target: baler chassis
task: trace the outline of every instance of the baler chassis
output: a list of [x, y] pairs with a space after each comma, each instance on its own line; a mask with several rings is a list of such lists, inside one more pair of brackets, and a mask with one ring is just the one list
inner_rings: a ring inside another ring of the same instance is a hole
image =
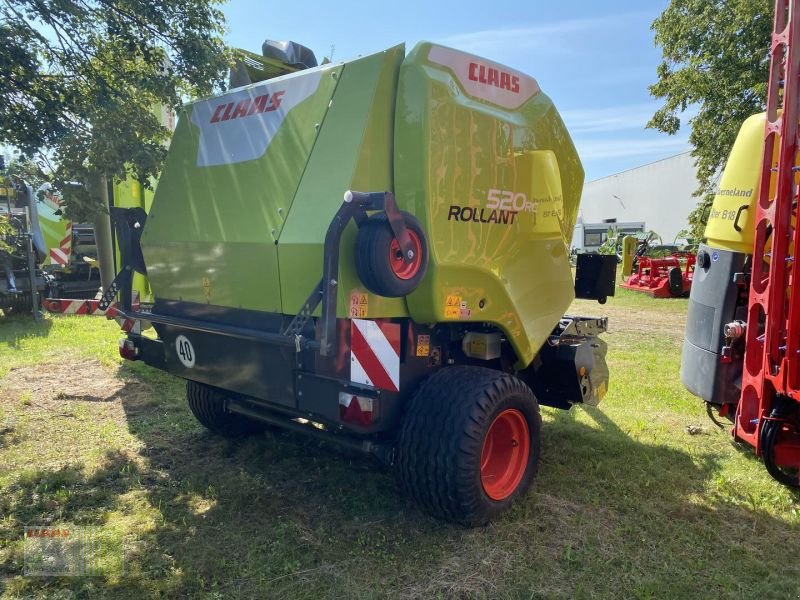
[[[605, 344], [597, 337], [607, 329], [606, 318], [564, 316], [531, 364], [519, 369], [515, 353], [500, 331], [489, 323], [446, 322], [433, 325], [419, 324], [408, 318], [337, 319], [337, 297], [341, 235], [352, 219], [358, 227], [374, 227], [376, 217], [390, 227], [403, 261], [414, 261], [412, 239], [420, 230], [398, 208], [391, 192], [348, 192], [328, 227], [324, 243], [322, 277], [295, 316], [219, 307], [156, 298], [151, 310], [137, 309], [132, 300], [133, 272], [147, 274], [139, 239], [147, 216], [142, 209], [111, 209], [123, 266], [97, 308], [112, 308], [119, 319], [153, 324], [159, 339], [142, 335], [136, 327], [120, 343], [120, 354], [187, 379], [188, 404], [200, 422], [216, 434], [239, 435], [274, 426], [297, 431], [375, 456], [398, 471], [404, 488], [432, 515], [470, 525], [484, 523], [525, 491], [534, 475], [538, 461], [539, 402], [566, 410], [576, 403], [597, 404], [607, 389], [608, 372], [605, 362]], [[605, 260], [582, 263], [576, 283], [579, 296], [604, 301], [613, 291], [615, 268]], [[490, 457], [473, 466], [482, 473], [479, 485], [471, 474], [466, 482], [438, 485], [431, 503], [431, 490], [423, 489], [446, 463], [449, 474], [459, 470], [456, 460], [463, 445], [477, 445], [474, 455]], [[391, 355], [370, 365], [370, 353], [380, 346]], [[475, 340], [484, 350], [480, 356], [466, 350], [465, 339]], [[365, 381], [352, 375], [355, 361], [368, 376]], [[507, 442], [513, 447], [491, 459], [493, 451]], [[439, 437], [447, 441], [446, 447], [427, 446]], [[472, 496], [468, 509], [460, 508], [466, 492]], [[377, 337], [383, 344], [365, 349]], [[379, 361], [386, 372], [375, 374]], [[319, 306], [320, 318], [312, 317]]]

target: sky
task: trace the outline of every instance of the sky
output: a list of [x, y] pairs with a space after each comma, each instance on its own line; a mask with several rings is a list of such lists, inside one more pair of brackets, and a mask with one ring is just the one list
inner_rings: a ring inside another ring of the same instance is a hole
[[540, 0], [496, 0], [489, 2], [443, 0], [391, 2], [361, 2], [350, 0], [275, 3], [252, 0], [230, 0], [223, 7], [228, 23], [227, 41], [234, 46], [258, 52], [264, 39], [292, 40], [310, 47], [320, 60], [326, 55], [341, 60], [375, 52], [405, 41], [408, 50], [420, 40], [434, 41], [502, 63], [535, 77], [543, 91], [552, 98], [574, 140], [589, 181], [678, 154], [690, 149], [686, 124], [674, 137], [644, 127], [661, 102], [649, 95], [648, 86], [654, 82], [661, 55], [653, 41], [652, 22], [666, 7], [669, 0], [577, 0], [544, 2]]

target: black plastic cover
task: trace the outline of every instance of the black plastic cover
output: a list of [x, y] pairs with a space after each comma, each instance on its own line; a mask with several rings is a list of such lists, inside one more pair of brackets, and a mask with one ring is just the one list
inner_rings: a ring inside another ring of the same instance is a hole
[[577, 254], [577, 264], [575, 280], [575, 294], [577, 298], [592, 299], [604, 302], [607, 297], [615, 295], [616, 271], [618, 260], [617, 255], [605, 255], [589, 253]]
[[289, 41], [277, 41], [266, 39], [262, 45], [262, 55], [267, 58], [271, 58], [293, 66], [301, 66], [305, 68], [317, 67], [317, 60], [312, 50], [307, 47], [295, 42]]

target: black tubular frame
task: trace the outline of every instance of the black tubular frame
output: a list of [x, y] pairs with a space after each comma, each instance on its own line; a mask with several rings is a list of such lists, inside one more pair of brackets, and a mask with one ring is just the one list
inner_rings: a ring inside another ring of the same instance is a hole
[[[304, 350], [316, 350], [323, 356], [330, 356], [337, 346], [337, 332], [336, 321], [339, 261], [341, 236], [352, 218], [359, 227], [367, 220], [367, 211], [383, 211], [402, 250], [404, 260], [410, 262], [413, 258], [412, 244], [402, 215], [391, 192], [348, 192], [328, 227], [324, 241], [322, 277], [290, 324], [282, 332], [271, 332], [233, 326], [132, 309], [132, 281], [134, 272], [147, 274], [140, 243], [147, 215], [142, 208], [111, 208], [111, 215], [120, 249], [121, 269], [100, 302], [107, 308], [119, 294], [119, 311], [122, 318], [149, 321], [153, 323], [295, 348], [297, 352]], [[313, 313], [321, 303], [320, 340], [309, 339], [302, 334]]]

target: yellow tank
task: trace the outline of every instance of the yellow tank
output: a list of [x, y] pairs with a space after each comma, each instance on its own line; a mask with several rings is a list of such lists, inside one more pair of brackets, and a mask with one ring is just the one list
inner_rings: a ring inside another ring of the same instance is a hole
[[765, 114], [761, 113], [748, 118], [743, 124], [732, 149], [711, 208], [705, 232], [709, 245], [716, 248], [745, 253], [752, 253], [755, 209], [759, 191], [761, 164], [764, 142]]
[[[761, 164], [764, 144], [765, 113], [760, 113], [747, 119], [742, 126], [732, 149], [711, 208], [705, 232], [709, 245], [717, 248], [750, 254], [753, 247], [755, 210], [759, 192]], [[777, 167], [779, 139], [775, 142], [772, 166]], [[770, 186], [770, 197], [774, 194], [774, 176]], [[800, 174], [795, 174], [795, 185], [800, 184]]]

